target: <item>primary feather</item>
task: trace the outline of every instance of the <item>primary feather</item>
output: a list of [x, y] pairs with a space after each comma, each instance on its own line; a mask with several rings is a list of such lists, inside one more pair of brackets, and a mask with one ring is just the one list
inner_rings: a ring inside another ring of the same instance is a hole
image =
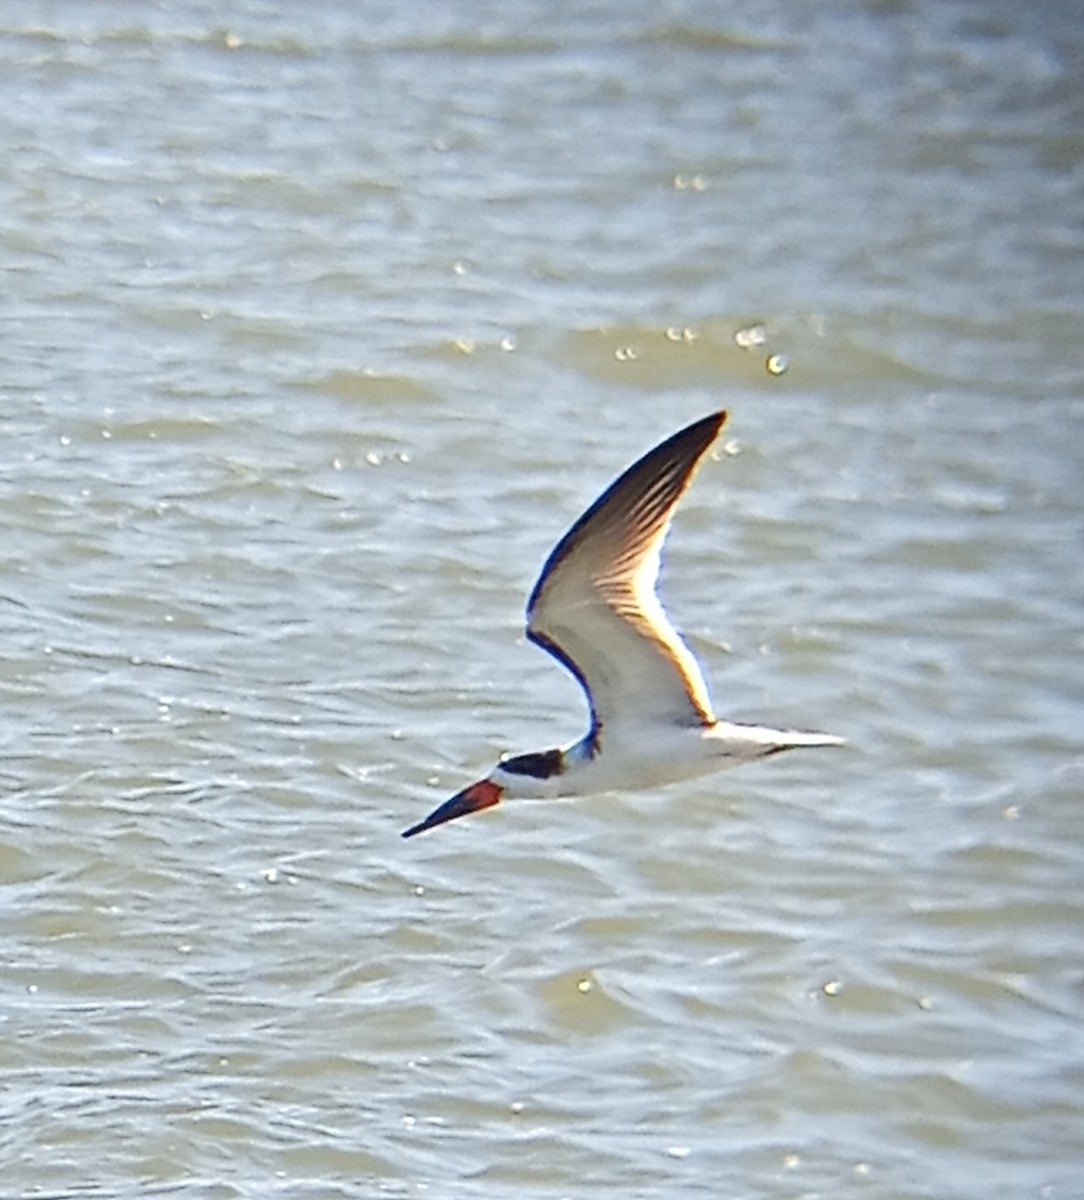
[[711, 726], [715, 720], [706, 683], [698, 664], [670, 622], [656, 594], [662, 548], [675, 506], [689, 485], [697, 465], [726, 422], [726, 412], [717, 412], [676, 433], [628, 468], [575, 523], [554, 548], [528, 600], [527, 637], [555, 656], [581, 683], [592, 706], [592, 731], [613, 726], [624, 714], [635, 713], [639, 722], [664, 717], [686, 724]]

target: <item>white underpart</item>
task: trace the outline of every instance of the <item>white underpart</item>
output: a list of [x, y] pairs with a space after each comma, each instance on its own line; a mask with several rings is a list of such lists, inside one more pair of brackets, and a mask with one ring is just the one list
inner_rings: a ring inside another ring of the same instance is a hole
[[633, 724], [619, 725], [613, 738], [601, 729], [599, 753], [591, 757], [587, 743], [581, 740], [565, 748], [565, 771], [545, 779], [537, 779], [504, 771], [499, 765], [489, 777], [505, 789], [503, 799], [583, 796], [610, 791], [642, 791], [709, 775], [791, 748], [841, 745], [844, 739], [832, 735], [786, 730], [720, 721], [711, 727], [669, 726], [652, 723], [637, 730]]

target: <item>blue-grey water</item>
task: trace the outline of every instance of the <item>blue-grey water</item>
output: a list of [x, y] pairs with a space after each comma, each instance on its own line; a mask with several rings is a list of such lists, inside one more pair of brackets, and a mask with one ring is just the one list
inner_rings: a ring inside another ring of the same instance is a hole
[[[1084, 1183], [1084, 11], [1076, 4], [913, 0], [805, 5], [694, 0], [420, 4], [27, 0], [0, 10], [0, 522], [0, 1196], [11, 1198], [633, 1197], [1080, 1200]], [[669, 546], [663, 592], [729, 716], [843, 733], [845, 750], [800, 754], [653, 793], [506, 806], [406, 843], [398, 833], [509, 749], [538, 749], [578, 735], [585, 715], [576, 684], [522, 636], [524, 597], [555, 539], [622, 467], [668, 433], [720, 406], [732, 421], [682, 507]]]

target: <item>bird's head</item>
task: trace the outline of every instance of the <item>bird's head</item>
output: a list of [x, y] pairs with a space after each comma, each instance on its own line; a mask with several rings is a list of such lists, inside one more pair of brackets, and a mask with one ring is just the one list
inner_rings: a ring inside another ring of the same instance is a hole
[[443, 803], [419, 823], [404, 831], [402, 837], [411, 837], [449, 821], [498, 804], [502, 799], [541, 798], [557, 794], [557, 778], [563, 770], [565, 763], [563, 751], [557, 749], [541, 752], [503, 757], [487, 777], [468, 786]]

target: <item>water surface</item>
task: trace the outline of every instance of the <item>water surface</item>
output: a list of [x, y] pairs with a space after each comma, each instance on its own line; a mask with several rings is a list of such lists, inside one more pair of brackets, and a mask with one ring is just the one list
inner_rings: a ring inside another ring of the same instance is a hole
[[[0, 1115], [4, 1196], [840, 1197], [1078, 1197], [1084, 1156], [1082, 622], [1084, 24], [1073, 6], [645, 4], [396, 6], [24, 3], [0, 25], [0, 308], [4, 389], [0, 851]], [[846, 750], [793, 756], [655, 793], [503, 808], [404, 844], [398, 833], [507, 750], [539, 749], [579, 734], [584, 710], [576, 685], [522, 637], [522, 604], [541, 562], [565, 528], [625, 464], [681, 424], [724, 405], [732, 423], [683, 505], [668, 551], [664, 593], [728, 716], [844, 733]]]

